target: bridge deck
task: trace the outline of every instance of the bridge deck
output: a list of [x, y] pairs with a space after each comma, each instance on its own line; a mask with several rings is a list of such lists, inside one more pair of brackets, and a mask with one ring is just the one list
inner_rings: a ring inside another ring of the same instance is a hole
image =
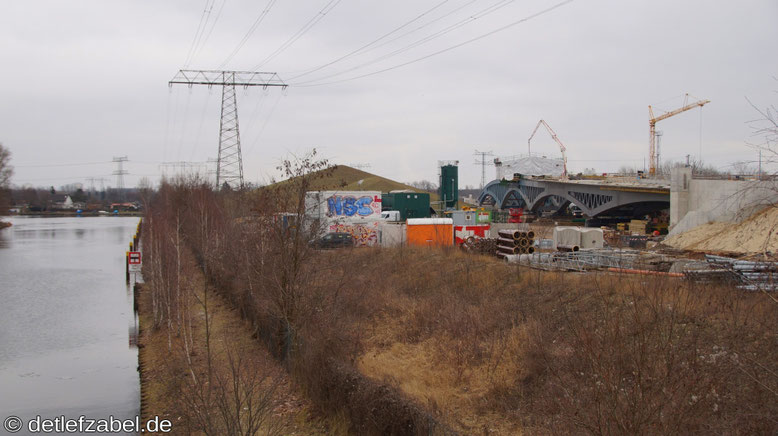
[[507, 203], [523, 201], [524, 205], [530, 209], [535, 210], [547, 201], [548, 197], [555, 197], [559, 204], [574, 203], [588, 216], [593, 217], [611, 209], [631, 204], [648, 203], [670, 203], [670, 186], [669, 181], [650, 179], [625, 178], [608, 178], [600, 180], [585, 179], [581, 180], [564, 180], [548, 178], [527, 178], [516, 181], [495, 180], [486, 185], [479, 197], [479, 205], [491, 196], [500, 207], [505, 207]]

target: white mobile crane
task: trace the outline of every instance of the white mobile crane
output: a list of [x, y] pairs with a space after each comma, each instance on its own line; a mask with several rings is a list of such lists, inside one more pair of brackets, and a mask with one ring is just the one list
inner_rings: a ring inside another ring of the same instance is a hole
[[560, 148], [563, 160], [563, 172], [561, 178], [565, 180], [568, 178], [567, 169], [567, 165], [566, 148], [551, 127], [542, 119], [540, 119], [528, 140], [528, 152], [531, 157], [531, 151], [530, 147], [531, 141], [534, 136], [541, 125], [545, 127], [551, 136], [558, 144]]

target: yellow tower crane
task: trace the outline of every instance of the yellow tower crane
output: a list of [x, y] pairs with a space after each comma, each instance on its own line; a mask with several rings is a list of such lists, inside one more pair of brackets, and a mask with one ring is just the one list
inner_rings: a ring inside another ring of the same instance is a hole
[[689, 94], [687, 93], [684, 100], [684, 106], [675, 110], [668, 112], [657, 117], [654, 117], [653, 111], [651, 105], [648, 106], [649, 112], [650, 141], [649, 172], [649, 176], [654, 176], [657, 168], [656, 131], [656, 124], [657, 122], [697, 107], [701, 107], [710, 102], [710, 100], [699, 100], [692, 103], [688, 103]]

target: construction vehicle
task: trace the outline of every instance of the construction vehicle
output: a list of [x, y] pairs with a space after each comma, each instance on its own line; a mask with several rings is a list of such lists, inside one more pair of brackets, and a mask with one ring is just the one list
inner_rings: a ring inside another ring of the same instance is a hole
[[701, 107], [710, 102], [710, 100], [699, 100], [692, 103], [688, 103], [689, 94], [687, 92], [684, 99], [684, 106], [675, 110], [666, 113], [657, 117], [654, 117], [653, 110], [651, 105], [648, 106], [649, 112], [650, 139], [649, 162], [649, 176], [655, 176], [658, 164], [657, 159], [656, 138], [657, 134], [656, 129], [656, 123], [660, 121], [697, 107]]
[[541, 124], [545, 127], [551, 136], [558, 144], [560, 148], [563, 160], [563, 172], [561, 178], [566, 181], [568, 177], [567, 170], [567, 166], [566, 148], [551, 127], [542, 119], [540, 119], [528, 140], [528, 152], [531, 156], [531, 151], [530, 147], [531, 141]]

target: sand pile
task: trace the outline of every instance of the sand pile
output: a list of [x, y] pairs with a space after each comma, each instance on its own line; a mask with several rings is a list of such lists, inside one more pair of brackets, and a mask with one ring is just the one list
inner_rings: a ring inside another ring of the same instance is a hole
[[769, 207], [738, 224], [728, 223], [710, 223], [696, 227], [680, 234], [666, 238], [664, 244], [678, 249], [715, 252], [720, 251], [743, 253], [757, 253], [765, 251], [778, 252], [778, 207]]

